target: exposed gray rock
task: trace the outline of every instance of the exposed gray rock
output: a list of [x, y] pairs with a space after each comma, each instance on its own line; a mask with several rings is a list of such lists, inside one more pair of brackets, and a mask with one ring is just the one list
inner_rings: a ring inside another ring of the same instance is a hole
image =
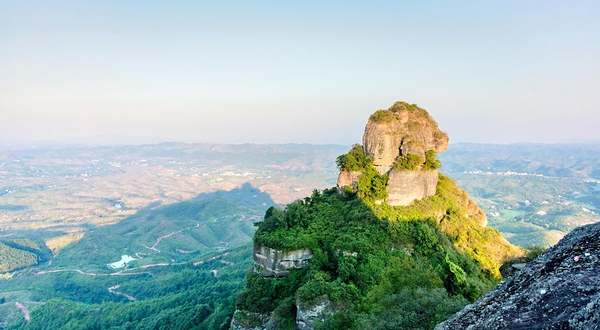
[[525, 268], [526, 264], [527, 263], [516, 263], [512, 265], [513, 268], [517, 270], [521, 270]]
[[296, 330], [313, 330], [318, 323], [324, 322], [327, 315], [331, 312], [330, 307], [330, 301], [322, 296], [321, 298], [317, 298], [317, 302], [309, 307], [305, 306], [302, 308], [302, 303], [297, 303], [296, 324]]
[[249, 311], [236, 310], [231, 321], [230, 326], [230, 330], [268, 330], [267, 326], [271, 318], [269, 314], [264, 314], [248, 312]]
[[575, 229], [557, 244], [473, 304], [469, 305], [446, 321], [437, 326], [435, 330], [480, 329], [490, 330], [505, 329], [600, 329], [600, 222]]
[[281, 277], [289, 275], [289, 270], [302, 268], [306, 265], [309, 259], [312, 258], [312, 254], [310, 250], [306, 249], [297, 250], [285, 252], [267, 247], [261, 246], [255, 244], [253, 256], [254, 262], [254, 271], [266, 277]]
[[392, 170], [389, 175], [389, 181], [387, 189], [389, 197], [385, 200], [389, 205], [396, 206], [405, 206], [411, 204], [414, 200], [418, 200], [432, 196], [436, 193], [436, 189], [438, 180], [438, 170], [418, 171], [400, 170], [402, 171]]

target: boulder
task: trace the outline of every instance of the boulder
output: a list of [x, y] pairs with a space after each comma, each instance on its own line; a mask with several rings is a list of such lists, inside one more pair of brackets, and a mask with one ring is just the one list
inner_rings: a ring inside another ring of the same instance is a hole
[[389, 205], [396, 206], [405, 206], [410, 204], [414, 201], [429, 197], [435, 194], [438, 181], [438, 170], [421, 170], [417, 171], [401, 170], [391, 170], [389, 174], [389, 180], [387, 189], [389, 195], [386, 201]]
[[317, 302], [311, 306], [304, 306], [300, 303], [297, 303], [296, 322], [296, 330], [311, 330], [315, 329], [317, 324], [325, 321], [326, 316], [331, 313], [330, 305], [331, 305], [330, 301], [326, 297], [317, 298]]
[[341, 188], [347, 186], [352, 188], [353, 189], [357, 189], [358, 185], [358, 177], [363, 173], [360, 171], [340, 171], [338, 178], [337, 184], [338, 188]]
[[475, 330], [526, 329], [600, 329], [600, 222], [575, 229], [554, 246], [526, 265], [518, 265], [522, 269], [475, 302], [437, 326], [435, 330], [466, 329]]
[[265, 330], [269, 329], [268, 326], [271, 316], [268, 314], [255, 313], [241, 310], [236, 310], [230, 323], [230, 330]]
[[261, 246], [255, 244], [253, 256], [254, 262], [254, 271], [266, 277], [283, 277], [289, 275], [289, 270], [302, 268], [306, 265], [309, 259], [313, 256], [310, 250], [306, 249], [303, 249], [291, 251], [283, 251], [267, 247]]

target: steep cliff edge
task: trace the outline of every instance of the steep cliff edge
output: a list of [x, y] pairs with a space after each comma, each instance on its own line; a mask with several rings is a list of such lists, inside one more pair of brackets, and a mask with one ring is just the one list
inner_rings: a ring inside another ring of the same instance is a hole
[[309, 259], [312, 258], [312, 253], [307, 249], [302, 249], [291, 251], [282, 251], [262, 246], [255, 244], [253, 253], [254, 265], [254, 271], [259, 274], [266, 277], [281, 277], [289, 275], [290, 270], [302, 268], [306, 265]]
[[365, 176], [382, 176], [386, 182], [387, 192], [378, 198], [392, 206], [406, 206], [417, 200], [433, 196], [437, 185], [437, 169], [441, 166], [435, 155], [447, 149], [449, 139], [447, 135], [441, 131], [436, 123], [427, 111], [415, 105], [404, 102], [397, 102], [387, 110], [379, 110], [371, 115], [367, 123], [363, 137], [363, 146], [355, 145], [349, 153], [338, 158], [340, 173], [338, 180], [338, 187], [350, 187], [355, 190], [360, 190], [361, 176], [366, 180]]
[[446, 321], [437, 326], [436, 330], [483, 329], [487, 330], [508, 329], [600, 329], [600, 223], [577, 228], [567, 235], [556, 245], [525, 266], [525, 268], [505, 281], [496, 288]]
[[370, 119], [365, 133], [367, 148], [357, 145], [336, 160], [340, 169], [338, 187], [314, 192], [311, 196], [288, 205], [283, 209], [269, 208], [255, 233], [254, 270], [247, 275], [245, 289], [237, 298], [237, 310], [230, 327], [237, 330], [260, 329], [374, 329], [431, 328], [496, 285], [500, 278], [499, 267], [507, 259], [519, 256], [524, 252], [504, 240], [498, 231], [487, 227], [485, 214], [455, 183], [437, 171], [440, 166], [435, 153], [446, 149], [448, 139], [425, 110], [406, 103], [396, 103], [391, 109], [376, 112]]

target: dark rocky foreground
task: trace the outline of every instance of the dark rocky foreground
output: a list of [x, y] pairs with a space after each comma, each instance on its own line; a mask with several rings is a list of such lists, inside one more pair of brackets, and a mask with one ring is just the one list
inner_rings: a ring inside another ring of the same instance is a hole
[[600, 329], [600, 223], [579, 227], [574, 230], [553, 247], [528, 264], [525, 268], [499, 285], [498, 287], [436, 327], [435, 330], [480, 329], [490, 330], [499, 329], [583, 329], [587, 330]]

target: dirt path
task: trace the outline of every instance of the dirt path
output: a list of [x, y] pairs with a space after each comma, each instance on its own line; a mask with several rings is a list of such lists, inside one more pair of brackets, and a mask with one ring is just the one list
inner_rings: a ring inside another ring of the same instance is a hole
[[225, 253], [215, 256], [211, 257], [211, 258], [195, 262], [192, 263], [194, 264], [192, 265], [197, 266], [206, 262], [215, 260], [219, 258], [221, 258], [225, 256], [229, 255], [229, 252], [225, 252]]
[[[180, 262], [178, 263], [162, 263], [150, 264], [137, 267], [124, 269], [120, 271], [112, 273], [108, 273], [102, 274], [90, 272], [86, 272], [79, 269], [67, 269], [45, 270], [40, 271], [34, 274], [37, 276], [53, 273], [66, 272], [75, 272], [83, 275], [90, 276], [124, 276], [135, 275], [148, 274], [154, 276], [154, 274], [150, 272], [146, 271], [142, 272], [130, 272], [137, 270], [144, 270], [149, 268], [173, 266], [186, 264], [186, 262]], [[223, 256], [227, 255], [228, 253], [223, 254], [206, 260], [207, 261], [216, 259]], [[194, 266], [205, 262], [206, 261], [201, 261], [193, 263]]]
[[161, 251], [155, 247], [164, 239], [180, 233], [184, 231], [190, 230], [194, 228], [198, 228], [200, 225], [199, 223], [194, 226], [192, 226], [176, 231], [167, 234], [162, 236], [158, 237], [152, 247], [148, 247], [144, 245], [143, 246], [158, 253], [162, 252]]
[[[122, 270], [122, 271], [117, 272], [113, 273], [101, 274], [89, 272], [85, 272], [79, 269], [60, 269], [56, 270], [45, 270], [37, 272], [35, 275], [42, 275], [51, 273], [68, 272], [76, 272], [83, 275], [90, 276], [124, 276], [135, 275], [148, 274], [153, 276], [155, 274], [153, 274], [149, 272], [127, 273], [123, 273], [128, 270]], [[133, 270], [134, 269], [129, 269], [129, 270]], [[170, 264], [166, 264], [164, 265], [168, 265]], [[153, 265], [149, 265], [147, 266], [151, 266]]]
[[20, 309], [22, 312], [26, 321], [29, 322], [30, 322], [30, 315], [29, 311], [26, 306], [22, 304], [19, 302], [15, 302], [15, 304], [16, 308]]
[[116, 291], [119, 287], [120, 289], [120, 285], [114, 285], [116, 286], [109, 287], [108, 290], [111, 293], [117, 295], [121, 295], [125, 297], [129, 300], [133, 302], [137, 301], [138, 300], [134, 297], [130, 295], [117, 291]]

